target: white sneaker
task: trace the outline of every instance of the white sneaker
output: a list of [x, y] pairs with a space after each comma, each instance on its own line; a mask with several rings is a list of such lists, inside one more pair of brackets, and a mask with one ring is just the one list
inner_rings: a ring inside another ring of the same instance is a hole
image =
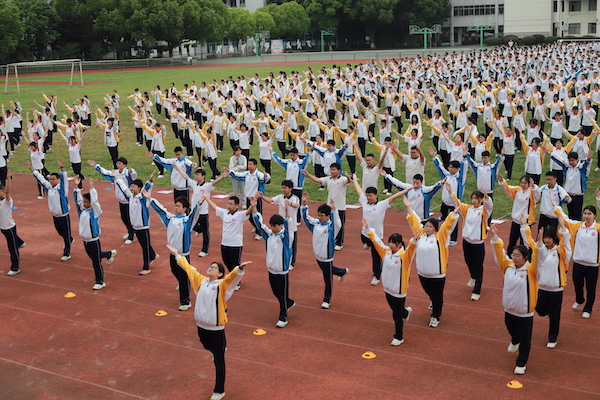
[[239, 284], [233, 289], [236, 291], [238, 291], [241, 287], [241, 283], [237, 283]]
[[476, 280], [471, 278], [467, 284], [468, 287], [473, 288], [475, 286]]
[[472, 293], [470, 299], [473, 301], [478, 301], [480, 298], [480, 294], [478, 294]]
[[23, 243], [19, 246], [19, 249], [21, 249], [25, 247], [26, 247], [26, 243], [25, 242]]
[[302, 223], [298, 222], [297, 221], [296, 226], [300, 226], [301, 224]]
[[343, 246], [337, 245], [333, 248], [337, 251], [341, 251], [339, 250], [343, 249]]
[[515, 344], [510, 343], [507, 349], [507, 350], [509, 353], [513, 353], [517, 351], [518, 350], [520, 345], [519, 343]]
[[109, 252], [111, 252], [111, 256], [107, 259], [107, 264], [111, 264], [114, 260], [115, 257], [117, 253], [118, 252], [114, 249]]
[[549, 349], [554, 349], [556, 347], [557, 343], [558, 342], [548, 342], [546, 346]]
[[579, 308], [582, 304], [575, 302], [572, 306], [573, 309], [579, 309]]
[[344, 269], [346, 270], [345, 274], [341, 276], [338, 277], [338, 282], [339, 282], [343, 281], [348, 274], [349, 272], [349, 268]]
[[69, 255], [67, 256], [62, 256], [60, 259], [60, 261], [67, 261], [71, 259], [71, 256]]
[[261, 240], [262, 237], [260, 236], [262, 235], [256, 234], [254, 239], [257, 240]]
[[256, 231], [256, 229], [254, 228], [250, 231], [253, 233], [257, 232]]
[[593, 170], [597, 172], [600, 171], [600, 167], [597, 167]]
[[586, 319], [590, 318], [591, 314], [588, 312], [583, 312], [582, 314], [582, 318]]
[[330, 303], [326, 302], [324, 302], [321, 304], [321, 308], [324, 309], [328, 309], [330, 307]]
[[295, 266], [294, 265], [290, 265], [288, 269], [288, 271], [291, 271], [295, 269]]
[[399, 339], [394, 338], [391, 342], [391, 346], [398, 346], [402, 344], [403, 342], [404, 344], [404, 339], [399, 340]]
[[197, 255], [200, 257], [206, 257], [208, 254], [207, 253], [202, 251], [203, 252], [201, 252]]
[[430, 321], [429, 326], [430, 327], [434, 328], [438, 326], [440, 322], [436, 317], [430, 317]]
[[285, 327], [288, 323], [289, 322], [280, 320], [276, 323], [276, 327], [281, 328]]
[[157, 260], [160, 258], [160, 255], [156, 253], [155, 254], [155, 258], [152, 260], [151, 260], [149, 264], [151, 265]]
[[164, 178], [164, 174], [160, 174], [159, 173], [158, 178]]
[[403, 323], [407, 323], [413, 310], [412, 309], [411, 307], [406, 307], [407, 315], [404, 319], [403, 317]]
[[44, 199], [44, 196], [37, 196], [38, 201], [39, 200]]
[[220, 400], [224, 398], [225, 397], [225, 393], [213, 393], [213, 394], [210, 398], [210, 400]]
[[125, 240], [124, 244], [127, 245], [131, 244], [136, 240], [135, 238], [132, 240], [128, 240], [130, 239]]
[[18, 270], [9, 270], [7, 274], [9, 276], [13, 276], [19, 274], [21, 272], [20, 269]]
[[102, 284], [94, 284], [92, 288], [94, 290], [99, 290], [105, 287], [106, 287], [106, 283], [103, 282]]
[[128, 239], [129, 235], [128, 233], [124, 235], [123, 235], [122, 239], [124, 240]]
[[377, 279], [374, 275], [371, 281], [371, 285], [375, 286], [379, 284], [380, 283], [380, 279]]
[[199, 232], [195, 232], [194, 236], [197, 237], [201, 234]]
[[517, 366], [516, 368], [515, 366], [514, 374], [518, 375], [522, 375], [525, 374], [526, 368], [526, 366], [521, 367]]
[[369, 247], [368, 244], [364, 243], [366, 244], [363, 244], [363, 248], [364, 250], [368, 250]]

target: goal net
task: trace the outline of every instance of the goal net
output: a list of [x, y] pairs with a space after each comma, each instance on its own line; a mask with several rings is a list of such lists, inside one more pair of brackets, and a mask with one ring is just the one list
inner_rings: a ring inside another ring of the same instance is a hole
[[82, 64], [81, 59], [65, 59], [61, 60], [53, 60], [30, 62], [25, 62], [13, 63], [6, 65], [5, 95], [7, 93], [9, 81], [9, 74], [13, 73], [18, 93], [20, 94], [20, 88], [19, 73], [23, 74], [32, 73], [44, 73], [64, 71], [70, 71], [70, 79], [69, 86], [73, 86], [73, 79], [77, 69], [79, 74], [81, 86], [83, 86], [83, 81]]

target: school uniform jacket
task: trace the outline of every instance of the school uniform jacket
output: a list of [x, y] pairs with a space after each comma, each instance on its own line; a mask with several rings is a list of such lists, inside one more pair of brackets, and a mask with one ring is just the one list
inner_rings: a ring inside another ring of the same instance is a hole
[[304, 205], [301, 209], [303, 219], [307, 227], [312, 232], [312, 243], [315, 256], [318, 261], [328, 262], [333, 260], [334, 255], [335, 239], [341, 227], [341, 223], [340, 219], [336, 217], [337, 213], [335, 209], [331, 210], [329, 221], [321, 223], [318, 219], [308, 215], [308, 206]]
[[221, 279], [215, 280], [211, 282], [209, 278], [201, 274], [193, 267], [189, 264], [184, 256], [180, 255], [176, 259], [179, 266], [186, 271], [192, 288], [196, 294], [196, 302], [194, 312], [194, 317], [198, 326], [204, 329], [214, 331], [223, 330], [228, 321], [227, 312], [227, 306], [226, 302], [232, 295], [236, 286], [241, 280], [244, 274], [244, 270], [238, 266]]
[[159, 163], [171, 172], [171, 184], [175, 189], [180, 190], [185, 190], [187, 187], [187, 179], [177, 172], [178, 171], [173, 172], [174, 166], [172, 165], [176, 165], [184, 171], [185, 171], [188, 177], [191, 177], [192, 169], [195, 165], [192, 161], [185, 157], [180, 160], [176, 158], [171, 158], [169, 159], [161, 157], [155, 154], [152, 158]]
[[520, 224], [520, 220], [522, 213], [528, 216], [528, 223], [533, 223], [536, 217], [535, 212], [535, 206], [540, 197], [539, 187], [536, 185], [532, 188], [524, 190], [519, 186], [512, 186], [508, 185], [507, 180], [498, 183], [503, 186], [513, 200], [512, 215], [511, 215], [514, 222]]
[[410, 272], [410, 267], [416, 246], [416, 242], [411, 240], [407, 248], [394, 253], [388, 248], [376, 234], [372, 227], [367, 233], [372, 242], [377, 252], [382, 259], [382, 267], [381, 280], [384, 291], [394, 297], [401, 298], [406, 297], [409, 284]]
[[472, 244], [481, 244], [487, 238], [488, 222], [488, 216], [493, 212], [493, 204], [492, 199], [488, 197], [484, 202], [482, 206], [476, 208], [472, 205], [463, 203], [453, 193], [453, 196], [457, 205], [457, 212], [462, 215], [464, 220], [462, 233], [463, 239]]
[[155, 211], [156, 211], [167, 230], [167, 241], [169, 245], [176, 248], [179, 254], [184, 255], [184, 256], [189, 254], [191, 245], [191, 235], [192, 229], [196, 224], [199, 215], [198, 210], [199, 206], [196, 203], [189, 214], [172, 214], [161, 204], [156, 199], [152, 198], [150, 204]]
[[295, 161], [290, 159], [286, 159], [282, 160], [274, 151], [272, 155], [275, 161], [282, 167], [286, 170], [286, 179], [291, 180], [294, 185], [294, 189], [298, 190], [302, 190], [304, 182], [305, 175], [299, 172], [300, 170], [305, 169], [308, 164], [310, 157], [306, 156], [302, 159], [299, 158]]
[[419, 216], [414, 212], [406, 216], [413, 233], [420, 232], [417, 242], [416, 257], [417, 274], [427, 278], [440, 278], [445, 276], [448, 264], [449, 252], [448, 247], [450, 235], [458, 219], [458, 214], [454, 212], [450, 213], [439, 229], [434, 235], [428, 236], [424, 233]]
[[[137, 230], [149, 229], [150, 221], [150, 210], [149, 212], [150, 201], [140, 193], [135, 196], [121, 178], [115, 180], [115, 182], [119, 188], [128, 199], [130, 204], [129, 211], [130, 220], [133, 228]], [[148, 180], [143, 188], [148, 191], [153, 187], [153, 183]]]
[[[122, 172], [119, 172], [119, 178], [125, 181], [128, 187], [130, 186], [133, 180], [137, 179], [137, 172], [131, 168], [131, 173], [128, 168], [124, 168]], [[109, 181], [114, 183], [115, 179], [110, 170], [107, 170], [101, 167], [100, 164], [96, 164], [95, 168], [103, 177]], [[130, 201], [128, 199], [121, 190], [117, 190], [116, 185], [115, 186], [115, 195], [119, 203], [126, 204]]]
[[600, 260], [600, 224], [595, 222], [589, 227], [586, 226], [584, 221], [577, 221], [567, 218], [560, 207], [556, 207], [553, 212], [558, 216], [562, 215], [564, 219], [565, 224], [571, 235], [571, 244], [573, 251], [573, 261], [586, 266], [594, 267], [598, 267]]
[[504, 284], [503, 289], [502, 302], [505, 312], [520, 317], [532, 317], [537, 303], [539, 285], [537, 281], [537, 259], [527, 262], [521, 268], [516, 268], [513, 261], [507, 256], [504, 250], [502, 239], [496, 238], [491, 241], [494, 251], [494, 257], [501, 271], [504, 275]]
[[[284, 227], [280, 232], [275, 233], [263, 223], [262, 214], [255, 212], [251, 215], [255, 222], [257, 233], [264, 239], [266, 248], [266, 265], [268, 270], [271, 274], [282, 275], [287, 275], [292, 256], [293, 233], [288, 227], [289, 224], [287, 219], [284, 219]], [[295, 224], [295, 220], [292, 222]]]
[[75, 188], [73, 192], [75, 202], [79, 218], [79, 234], [85, 243], [98, 240], [101, 233], [99, 222], [102, 211], [98, 198], [98, 194], [95, 188], [90, 188], [90, 196], [91, 208], [85, 208], [83, 204], [83, 197], [79, 188]]
[[48, 206], [50, 211], [54, 217], [62, 217], [68, 215], [70, 208], [68, 200], [68, 179], [67, 172], [63, 171], [59, 174], [60, 178], [60, 183], [53, 187], [46, 178], [41, 175], [37, 170], [33, 170], [33, 175], [44, 189], [48, 198]]
[[523, 240], [531, 250], [532, 254], [532, 260], [537, 258], [538, 274], [537, 279], [541, 290], [553, 292], [562, 291], [566, 285], [567, 279], [567, 273], [572, 253], [570, 238], [570, 232], [566, 229], [559, 229], [558, 236], [560, 240], [559, 244], [548, 249], [543, 242], [536, 243], [533, 239], [530, 226], [522, 227], [521, 226], [521, 233]]

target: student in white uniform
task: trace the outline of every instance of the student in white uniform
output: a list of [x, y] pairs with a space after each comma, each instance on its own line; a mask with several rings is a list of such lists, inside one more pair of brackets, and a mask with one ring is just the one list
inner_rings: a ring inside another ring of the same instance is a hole
[[225, 266], [215, 261], [207, 267], [206, 277], [200, 273], [188, 263], [184, 256], [179, 255], [176, 248], [167, 246], [176, 260], [179, 266], [186, 271], [192, 288], [196, 294], [196, 301], [194, 315], [198, 329], [198, 336], [205, 349], [212, 353], [216, 371], [216, 382], [210, 400], [222, 400], [225, 396], [225, 361], [226, 341], [224, 328], [228, 321], [227, 312], [227, 302], [231, 297], [235, 288], [239, 285], [245, 272], [245, 268], [251, 261], [244, 262], [237, 265], [229, 274], [225, 275]]
[[171, 172], [170, 180], [174, 190], [174, 201], [180, 197], [184, 197], [189, 200], [189, 192], [187, 188], [187, 179], [177, 172], [173, 172], [173, 166], [177, 165], [180, 169], [185, 170], [187, 176], [191, 177], [192, 170], [196, 167], [196, 163], [192, 161], [184, 155], [182, 147], [178, 146], [174, 148], [175, 158], [171, 158], [167, 159], [148, 152], [147, 155], [151, 157], [158, 163]]
[[89, 193], [82, 194], [79, 186], [81, 178], [77, 175], [73, 180], [77, 186], [73, 192], [79, 218], [79, 234], [83, 241], [86, 252], [92, 261], [95, 277], [95, 283], [91, 289], [99, 290], [107, 286], [104, 280], [104, 273], [101, 262], [103, 257], [107, 259], [107, 264], [112, 264], [117, 253], [115, 249], [108, 251], [102, 251], [101, 243], [99, 238], [101, 233], [99, 221], [102, 211], [99, 201], [98, 194], [94, 186], [94, 180], [90, 177], [89, 182], [90, 189]]
[[12, 181], [12, 174], [10, 170], [7, 173], [6, 185], [0, 185], [0, 230], [6, 238], [11, 260], [11, 267], [6, 275], [13, 276], [21, 272], [20, 269], [20, 258], [19, 249], [25, 247], [25, 242], [18, 236], [15, 222], [12, 215], [13, 199], [11, 195]]

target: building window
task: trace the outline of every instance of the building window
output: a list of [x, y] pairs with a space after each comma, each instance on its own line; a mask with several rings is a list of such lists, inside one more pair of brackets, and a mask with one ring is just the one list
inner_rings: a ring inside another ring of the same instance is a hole
[[577, 1], [569, 1], [569, 12], [580, 12], [581, 10], [581, 1], [579, 0], [575, 0]]
[[554, 0], [556, 1], [553, 1], [553, 11], [554, 13], [558, 12], [558, 0]]
[[246, 0], [240, 0], [239, 4], [240, 4], [239, 6], [243, 8], [247, 7], [246, 6]]
[[597, 9], [597, 0], [589, 0], [589, 11], [596, 11]]
[[596, 34], [597, 25], [594, 21], [594, 23], [588, 23], [588, 33], [591, 34]]
[[568, 26], [568, 34], [581, 34], [581, 24], [579, 23], [570, 23]]

